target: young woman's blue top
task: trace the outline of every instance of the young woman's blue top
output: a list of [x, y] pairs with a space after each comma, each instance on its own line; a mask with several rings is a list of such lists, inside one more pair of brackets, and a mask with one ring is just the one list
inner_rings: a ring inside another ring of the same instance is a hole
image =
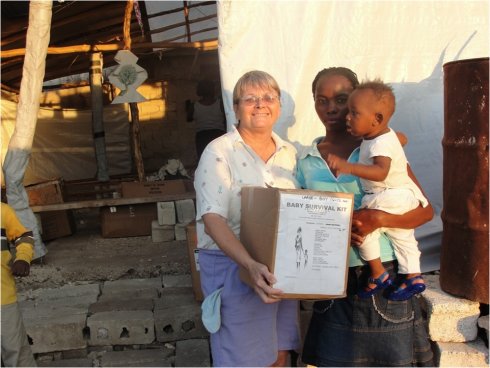
[[[319, 137], [313, 141], [312, 145], [304, 150], [300, 155], [297, 166], [297, 178], [302, 188], [307, 189], [323, 191], [354, 193], [354, 203], [355, 209], [359, 209], [363, 193], [359, 179], [355, 176], [342, 174], [337, 177], [333, 174], [318, 150], [317, 145], [324, 137]], [[396, 259], [393, 249], [390, 242], [386, 236], [382, 235], [380, 239], [381, 255], [381, 260], [384, 262]], [[351, 246], [349, 254], [349, 267], [359, 266], [365, 264], [359, 255], [357, 248]], [[351, 154], [348, 161], [353, 163], [358, 162], [359, 156], [359, 148], [356, 148]]]

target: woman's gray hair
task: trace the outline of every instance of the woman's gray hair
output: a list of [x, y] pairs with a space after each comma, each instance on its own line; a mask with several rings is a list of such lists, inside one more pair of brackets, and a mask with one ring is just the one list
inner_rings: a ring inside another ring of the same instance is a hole
[[277, 92], [278, 97], [282, 96], [281, 95], [279, 86], [276, 80], [269, 74], [263, 71], [254, 70], [246, 73], [238, 80], [234, 88], [233, 93], [233, 103], [238, 104], [240, 98], [243, 97], [243, 91], [248, 87], [254, 87], [264, 89], [272, 89]]

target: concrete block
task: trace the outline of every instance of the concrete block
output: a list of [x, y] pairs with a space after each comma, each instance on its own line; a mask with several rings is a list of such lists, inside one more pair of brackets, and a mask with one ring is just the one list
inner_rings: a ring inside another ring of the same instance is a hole
[[96, 301], [98, 296], [100, 293], [100, 289], [99, 284], [83, 284], [79, 285], [67, 285], [57, 288], [53, 288], [30, 290], [24, 293], [19, 293], [18, 297], [18, 301], [33, 300], [40, 302], [52, 300], [56, 300], [56, 304], [71, 305], [76, 305], [80, 304], [84, 305], [88, 305]]
[[196, 216], [196, 212], [194, 202], [192, 199], [183, 199], [185, 200], [181, 200], [175, 201], [176, 210], [177, 214], [177, 219], [178, 223], [184, 224], [188, 224], [194, 220]]
[[152, 242], [160, 242], [173, 241], [175, 238], [175, 225], [160, 225], [157, 220], [153, 220], [151, 225], [152, 233], [151, 231]]
[[165, 342], [198, 338], [207, 338], [209, 334], [202, 324], [201, 315], [201, 310], [199, 305], [174, 305], [173, 307], [158, 309], [154, 310], [156, 337], [158, 342]]
[[49, 361], [49, 362], [45, 361], [37, 362], [39, 367], [92, 367], [93, 363], [92, 359], [84, 358], [79, 358], [77, 359], [65, 359]]
[[164, 287], [164, 288], [175, 287], [192, 287], [192, 280], [191, 275], [163, 275], [162, 278], [162, 283]]
[[200, 307], [200, 303], [196, 302], [193, 294], [191, 289], [191, 293], [172, 293], [162, 294], [161, 298], [155, 299], [154, 302], [154, 310], [157, 310], [171, 308], [175, 306], [191, 305]]
[[19, 303], [22, 313], [25, 327], [28, 335], [32, 341], [32, 346], [33, 353], [40, 353], [67, 350], [73, 350], [82, 349], [87, 346], [84, 334], [85, 323], [88, 310], [88, 306], [73, 305], [75, 306], [65, 305], [59, 300], [53, 299], [38, 302], [37, 300], [27, 300]]
[[158, 220], [158, 224], [161, 225], [175, 225], [176, 223], [176, 216], [175, 203], [172, 201], [168, 202], [157, 202]]
[[99, 346], [88, 346], [87, 348], [89, 352], [88, 356], [90, 357], [97, 358], [110, 351], [114, 351], [114, 346], [110, 345], [101, 345]]
[[488, 342], [489, 340], [489, 315], [485, 315], [487, 316], [482, 316], [479, 318], [478, 319], [478, 327], [484, 329], [486, 333], [486, 337]]
[[25, 300], [21, 302], [25, 307], [31, 306], [34, 307], [45, 306], [49, 305], [53, 308], [58, 309], [64, 308], [68, 310], [71, 309], [76, 309], [83, 308], [88, 309], [89, 305], [97, 301], [97, 296], [92, 297], [80, 296], [75, 296], [73, 297], [68, 297], [61, 299], [43, 300], [33, 299]]
[[61, 355], [62, 357], [62, 359], [83, 359], [87, 358], [88, 354], [88, 348], [83, 348], [85, 349], [79, 349], [63, 351]]
[[428, 289], [422, 293], [423, 302], [422, 304], [427, 314], [429, 336], [432, 341], [443, 342], [464, 342], [474, 340], [477, 336], [477, 320], [480, 314], [479, 303], [453, 296], [443, 291], [440, 287], [438, 275], [428, 275], [424, 277]]
[[169, 287], [164, 287], [162, 290], [161, 296], [162, 298], [168, 296], [177, 294], [178, 295], [184, 294], [193, 295], [193, 288], [191, 287], [178, 287], [167, 286]]
[[88, 312], [88, 306], [74, 305], [74, 306], [59, 304], [54, 301], [48, 301], [38, 302], [30, 300], [28, 301], [24, 301], [19, 303], [20, 308], [24, 319], [34, 320], [39, 319], [50, 319], [57, 320], [55, 319], [61, 316], [65, 316], [80, 315], [86, 316]]
[[117, 296], [118, 299], [153, 299], [160, 296], [163, 285], [160, 277], [154, 277], [156, 278], [138, 279], [127, 279], [103, 282], [102, 290], [102, 294], [98, 301], [103, 301], [115, 298]]
[[24, 323], [28, 337], [32, 343], [31, 348], [33, 353], [39, 353], [68, 350], [81, 349], [87, 347], [87, 342], [84, 336], [84, 331], [86, 323], [86, 314], [74, 314], [72, 315], [54, 315], [51, 317], [40, 318], [42, 317], [26, 318], [24, 315]]
[[178, 341], [176, 344], [176, 348], [175, 367], [211, 367], [210, 355], [210, 351], [208, 339], [188, 339], [190, 340]]
[[489, 361], [488, 358], [488, 349], [480, 338], [477, 340], [463, 343], [447, 342], [437, 342], [434, 349], [435, 363], [437, 367], [479, 367], [488, 366]]
[[165, 348], [161, 348], [157, 349], [131, 350], [112, 352], [106, 352], [100, 359], [101, 367], [171, 367], [171, 356], [173, 355], [173, 351]]
[[36, 360], [37, 362], [52, 361], [54, 360], [54, 353], [52, 352], [50, 353], [38, 353], [36, 357]]
[[97, 302], [89, 306], [89, 313], [92, 314], [101, 312], [120, 311], [130, 311], [143, 310], [152, 311], [154, 306], [153, 299], [147, 298], [139, 298], [135, 299], [121, 298], [115, 295], [109, 295], [107, 298]]
[[130, 289], [145, 289], [152, 288], [157, 289], [162, 288], [162, 282], [160, 277], [154, 277], [152, 278], [141, 278], [123, 279], [112, 281], [107, 281], [103, 283], [102, 289], [103, 293], [118, 293], [125, 290]]
[[86, 319], [90, 334], [89, 345], [93, 346], [98, 345], [122, 345], [147, 344], [152, 343], [155, 337], [153, 312], [148, 311], [116, 311], [96, 313]]
[[187, 240], [187, 229], [186, 231], [187, 224], [177, 223], [175, 226], [175, 240], [179, 241], [183, 241]]

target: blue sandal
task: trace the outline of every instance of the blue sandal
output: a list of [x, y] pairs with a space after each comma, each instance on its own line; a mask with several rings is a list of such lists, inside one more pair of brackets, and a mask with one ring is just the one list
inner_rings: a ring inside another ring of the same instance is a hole
[[[371, 289], [368, 285], [367, 287], [369, 290], [362, 289], [358, 290], [358, 291], [357, 295], [361, 298], [368, 298], [375, 294], [379, 291], [386, 288], [392, 284], [392, 280], [389, 278], [389, 274], [386, 271], [377, 278], [369, 277], [368, 279], [368, 283], [370, 284], [374, 284], [377, 286]], [[386, 277], [388, 278], [384, 281], [382, 280]]]
[[[398, 288], [388, 295], [388, 299], [394, 301], [402, 301], [410, 299], [411, 297], [424, 291], [426, 287], [425, 283], [413, 283], [417, 279], [423, 280], [422, 276], [419, 275], [412, 278], [403, 280], [402, 284]], [[405, 283], [405, 289], [400, 287]]]

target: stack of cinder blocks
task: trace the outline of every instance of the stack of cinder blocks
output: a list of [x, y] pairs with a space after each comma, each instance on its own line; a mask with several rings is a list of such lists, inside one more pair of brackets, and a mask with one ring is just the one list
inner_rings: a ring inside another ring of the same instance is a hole
[[[151, 367], [192, 366], [209, 366], [209, 334], [202, 324], [200, 303], [195, 301], [191, 286], [191, 279], [189, 275], [164, 275], [160, 277], [147, 279], [124, 279], [94, 284], [67, 285], [52, 289], [39, 289], [19, 294], [19, 302], [32, 351], [40, 366], [86, 367], [99, 366]], [[193, 350], [199, 355], [191, 360]], [[201, 361], [205, 365], [195, 364]]]
[[427, 290], [422, 294], [424, 302], [423, 304], [427, 315], [429, 337], [433, 343], [435, 365], [441, 367], [475, 367], [488, 366], [488, 348], [485, 343], [478, 335], [478, 327], [485, 329], [487, 333], [487, 343], [488, 341], [488, 316], [480, 316], [480, 303], [450, 295], [441, 289], [439, 281], [439, 275], [425, 275]]
[[195, 219], [196, 214], [194, 202], [192, 199], [186, 199], [177, 201], [157, 202], [158, 220], [152, 221], [152, 241], [157, 242], [177, 240], [186, 240], [186, 226]]

